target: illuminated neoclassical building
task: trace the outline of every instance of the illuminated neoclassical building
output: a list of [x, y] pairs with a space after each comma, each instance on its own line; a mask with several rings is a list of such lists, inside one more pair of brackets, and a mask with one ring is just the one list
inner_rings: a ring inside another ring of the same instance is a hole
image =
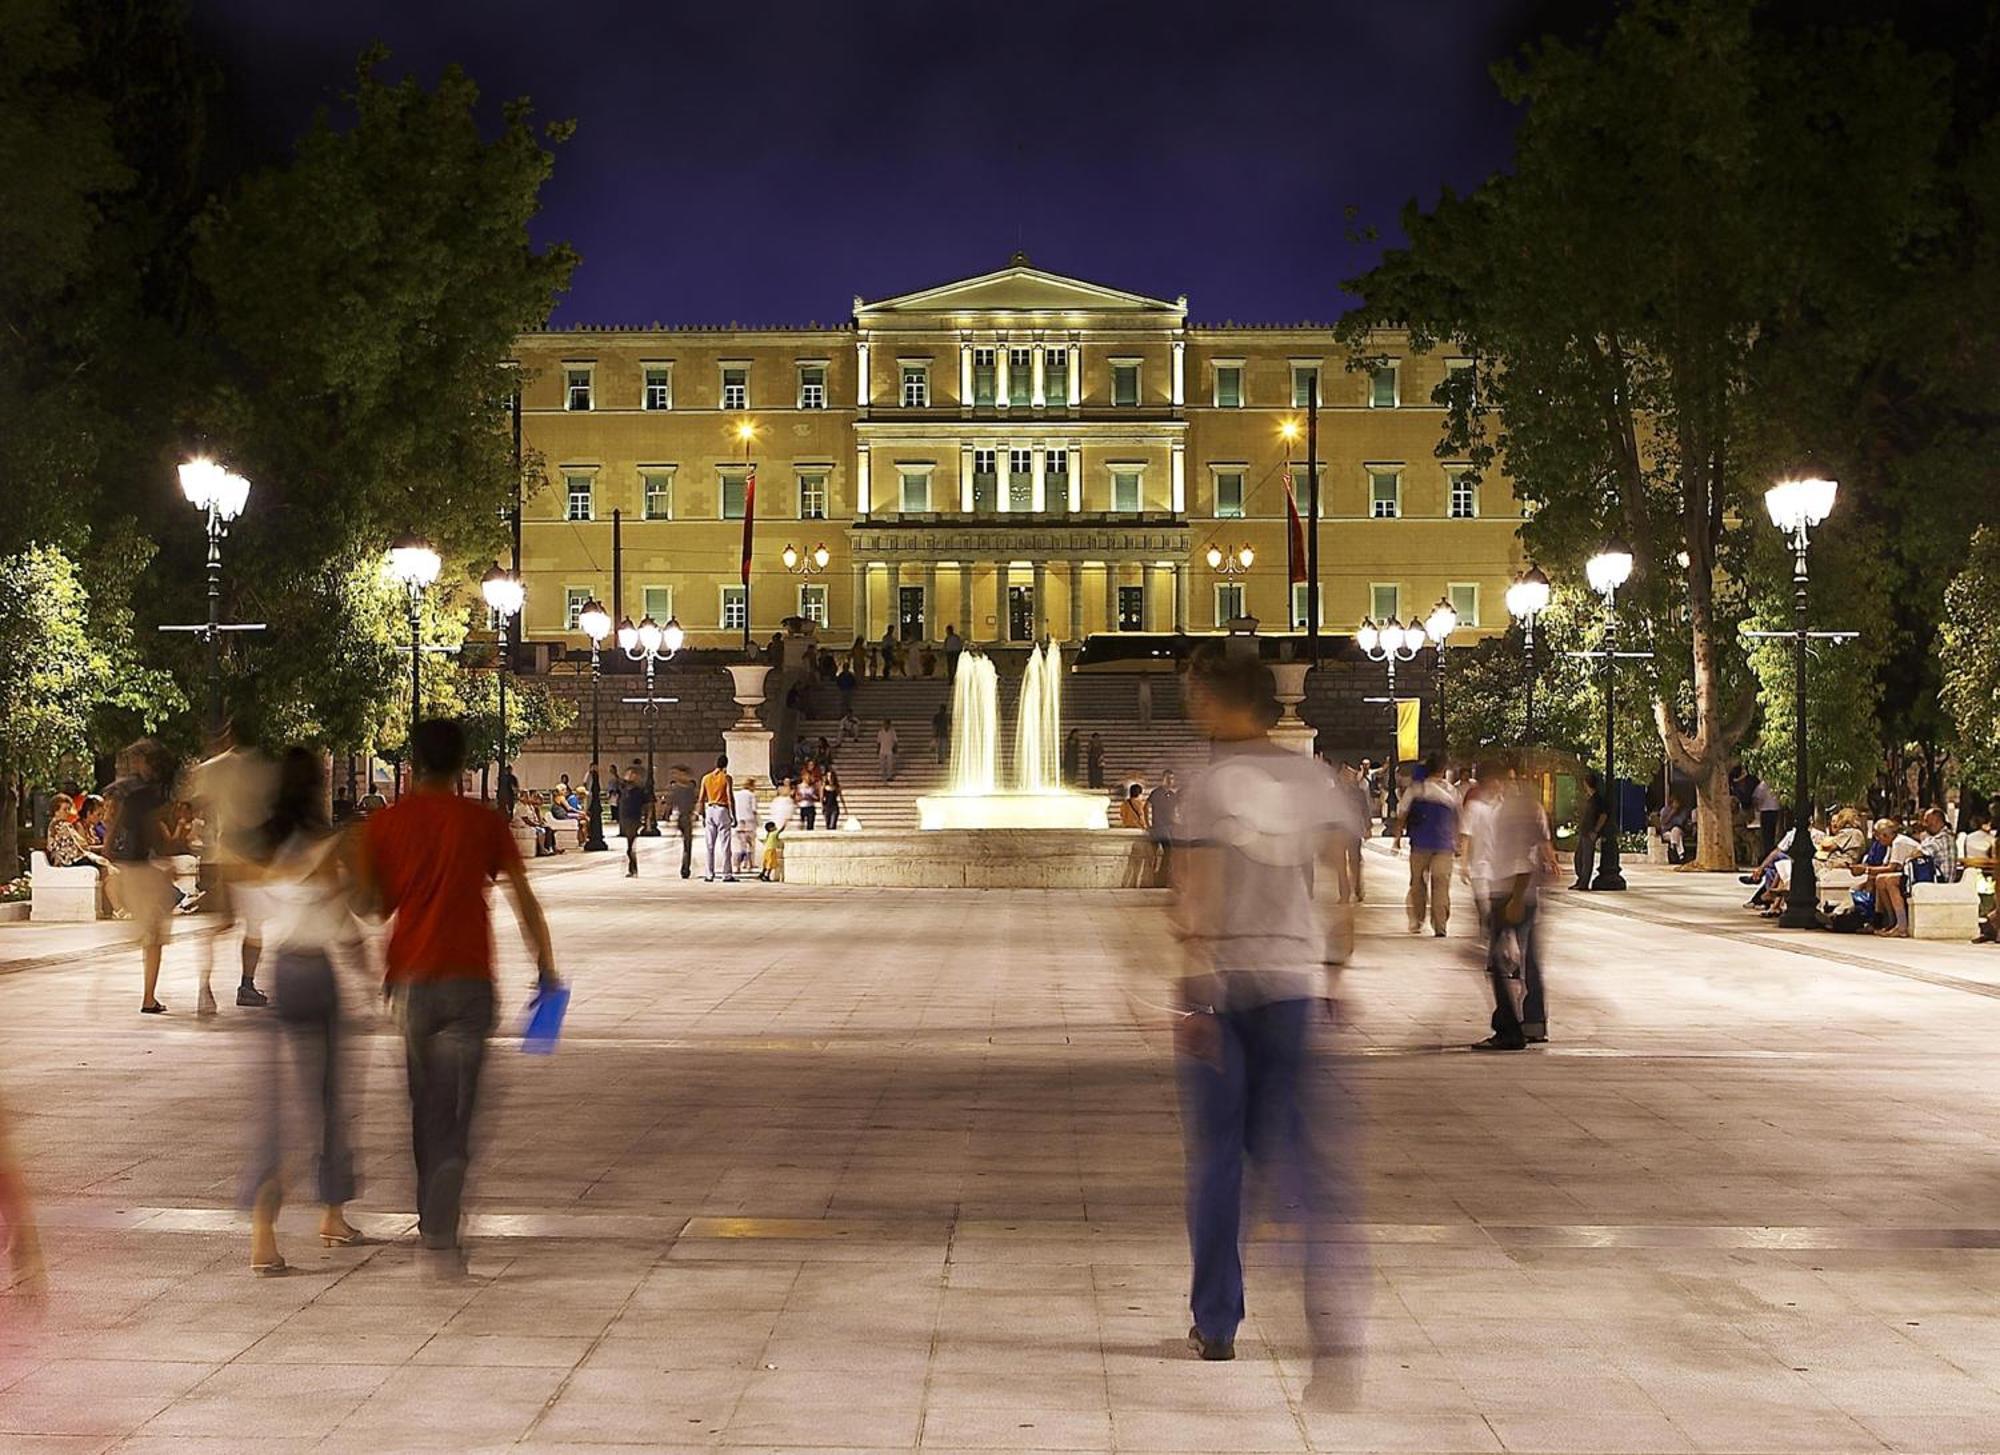
[[[745, 615], [760, 640], [794, 614], [819, 620], [822, 640], [877, 639], [893, 622], [907, 639], [938, 638], [952, 625], [973, 642], [1076, 641], [1103, 632], [1213, 632], [1248, 614], [1270, 631], [1305, 621], [1305, 584], [1288, 581], [1284, 473], [1289, 459], [1305, 510], [1304, 406], [1317, 389], [1322, 629], [1347, 633], [1365, 616], [1412, 618], [1447, 596], [1473, 631], [1504, 625], [1503, 590], [1518, 565], [1518, 507], [1503, 477], [1476, 481], [1436, 451], [1444, 415], [1432, 392], [1457, 361], [1442, 353], [1414, 355], [1393, 331], [1376, 341], [1387, 366], [1355, 373], [1329, 327], [1190, 323], [1186, 299], [1155, 299], [1039, 270], [1019, 259], [997, 272], [881, 300], [857, 300], [851, 322], [801, 328], [577, 328], [522, 336], [524, 440], [545, 481], [523, 510], [527, 636], [561, 638], [585, 600], [612, 594], [614, 511], [621, 527], [623, 612], [678, 619], [694, 646], [739, 642]], [[747, 604], [740, 569], [746, 484], [755, 469], [754, 550]]]

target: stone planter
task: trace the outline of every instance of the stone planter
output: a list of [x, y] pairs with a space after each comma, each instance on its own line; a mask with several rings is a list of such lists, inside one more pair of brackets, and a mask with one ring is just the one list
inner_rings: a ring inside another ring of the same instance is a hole
[[1270, 666], [1276, 682], [1276, 696], [1283, 710], [1280, 718], [1271, 731], [1272, 740], [1289, 749], [1307, 755], [1313, 754], [1316, 740], [1316, 730], [1299, 716], [1299, 707], [1306, 695], [1306, 679], [1313, 666], [1308, 662], [1279, 662]]
[[763, 726], [758, 715], [758, 710], [765, 700], [765, 684], [771, 668], [764, 664], [733, 664], [726, 667], [733, 680], [734, 699], [742, 711], [734, 727], [737, 731], [750, 731], [761, 730]]
[[24, 922], [29, 919], [31, 906], [28, 900], [0, 902], [0, 923]]

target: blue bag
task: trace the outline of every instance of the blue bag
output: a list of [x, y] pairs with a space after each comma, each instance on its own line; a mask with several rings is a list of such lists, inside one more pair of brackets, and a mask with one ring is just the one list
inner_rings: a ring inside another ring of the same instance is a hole
[[539, 991], [530, 1003], [527, 1022], [522, 1033], [521, 1049], [524, 1053], [544, 1055], [552, 1054], [559, 1036], [571, 995], [568, 986], [559, 986], [554, 989]]

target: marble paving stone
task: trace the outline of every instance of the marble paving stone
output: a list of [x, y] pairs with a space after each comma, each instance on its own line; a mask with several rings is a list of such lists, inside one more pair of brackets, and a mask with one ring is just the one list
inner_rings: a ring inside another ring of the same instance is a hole
[[[1304, 1402], [1314, 1368], [1301, 1304], [1299, 1227], [1257, 1202], [1245, 1258], [1249, 1304], [1233, 1365], [1190, 1359], [1180, 1131], [1162, 983], [1175, 954], [1157, 892], [905, 891], [622, 880], [609, 860], [536, 867], [576, 996], [564, 1045], [547, 1060], [493, 1047], [469, 1202], [473, 1278], [433, 1282], [417, 1263], [399, 1046], [372, 1013], [355, 1027], [356, 1141], [367, 1186], [350, 1213], [385, 1242], [341, 1251], [314, 1247], [311, 1206], [288, 1207], [280, 1231], [297, 1276], [249, 1277], [238, 1134], [272, 1093], [250, 1011], [135, 1023], [129, 950], [70, 927], [0, 926], [9, 1041], [0, 1079], [43, 1218], [52, 1289], [41, 1309], [0, 1287], [0, 1450], [285, 1451], [878, 1450], [1612, 1452], [2000, 1452], [2000, 1131], [1986, 1115], [1999, 999], [2000, 953], [1953, 945], [1818, 944], [1744, 926], [1724, 883], [1633, 868], [1626, 897], [1553, 896], [1548, 915], [1553, 1044], [1497, 1061], [1461, 1054], [1487, 1014], [1470, 939], [1408, 938], [1390, 887], [1404, 866], [1371, 849], [1369, 902], [1326, 1045], [1337, 1068], [1356, 1214], [1327, 1233], [1356, 1262], [1354, 1394], [1342, 1409]], [[515, 1025], [529, 967], [501, 911], [502, 1026]], [[166, 999], [190, 1000], [197, 948], [182, 934], [167, 948]], [[358, 970], [344, 983], [356, 1008], [373, 1000]]]

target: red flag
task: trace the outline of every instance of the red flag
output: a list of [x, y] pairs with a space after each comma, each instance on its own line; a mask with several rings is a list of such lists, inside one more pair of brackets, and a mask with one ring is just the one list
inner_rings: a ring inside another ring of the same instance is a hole
[[1288, 457], [1284, 469], [1284, 478], [1288, 531], [1287, 541], [1288, 581], [1293, 584], [1307, 581], [1307, 549], [1304, 528], [1297, 506], [1291, 462]]
[[751, 465], [745, 481], [741, 574], [742, 583], [747, 588], [749, 584], [753, 551], [754, 501], [756, 478], [755, 466]]

